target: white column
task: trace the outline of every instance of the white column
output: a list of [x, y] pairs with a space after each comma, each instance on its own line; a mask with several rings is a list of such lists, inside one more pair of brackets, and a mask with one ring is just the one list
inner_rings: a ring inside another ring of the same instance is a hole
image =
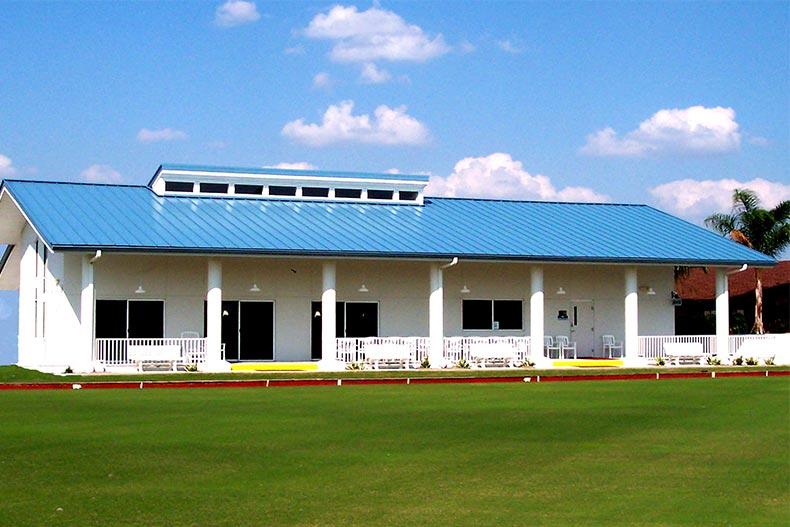
[[336, 361], [336, 264], [333, 262], [324, 262], [323, 267], [323, 290], [321, 300], [322, 336], [322, 362], [331, 361]]
[[544, 319], [545, 321], [544, 306], [543, 269], [540, 265], [531, 267], [531, 286], [530, 309], [530, 346], [532, 359], [543, 356], [544, 337], [545, 333], [544, 328]]
[[81, 342], [79, 347], [81, 356], [88, 357], [87, 364], [90, 364], [93, 360], [94, 324], [95, 294], [94, 269], [90, 255], [82, 256], [82, 287], [80, 301], [80, 316]]
[[627, 267], [625, 271], [625, 326], [624, 347], [623, 356], [634, 360], [638, 355], [638, 300], [637, 269], [634, 267]]
[[728, 357], [729, 353], [729, 305], [728, 276], [725, 268], [716, 268], [715, 273], [716, 297], [715, 305], [716, 321], [716, 355], [721, 359]]
[[207, 286], [206, 342], [206, 359], [209, 369], [213, 369], [210, 365], [221, 361], [221, 341], [222, 319], [222, 263], [220, 259], [216, 258], [209, 258], [208, 263]]
[[429, 334], [430, 342], [429, 361], [432, 367], [442, 367], [444, 364], [444, 356], [443, 352], [444, 340], [443, 302], [443, 273], [439, 264], [432, 264], [430, 268], [430, 286], [429, 309]]

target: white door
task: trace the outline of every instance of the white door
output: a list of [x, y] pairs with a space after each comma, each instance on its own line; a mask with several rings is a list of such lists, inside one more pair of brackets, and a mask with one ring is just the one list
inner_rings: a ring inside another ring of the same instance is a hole
[[591, 301], [575, 301], [571, 307], [571, 311], [569, 315], [570, 323], [571, 340], [576, 342], [577, 357], [591, 357], [595, 356], [595, 330], [594, 303]]

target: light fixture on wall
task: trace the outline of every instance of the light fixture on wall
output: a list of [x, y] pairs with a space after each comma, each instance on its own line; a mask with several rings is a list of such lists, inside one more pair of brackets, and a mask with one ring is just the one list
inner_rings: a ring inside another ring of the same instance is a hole
[[254, 283], [249, 289], [250, 292], [254, 292], [256, 293], [261, 291], [261, 290], [257, 285], [257, 283]]
[[646, 293], [646, 294], [651, 296], [656, 295], [656, 293], [654, 289], [650, 286], [640, 286], [639, 289], [642, 292]]
[[146, 293], [145, 289], [143, 287], [141, 282], [139, 282], [138, 285], [137, 289], [135, 290], [135, 294], [142, 294]]
[[560, 286], [557, 290], [555, 294], [558, 295], [565, 295], [566, 293], [566, 291]]
[[468, 288], [466, 284], [464, 284], [460, 291], [460, 293], [465, 294], [467, 294], [471, 292], [469, 288]]
[[368, 293], [369, 291], [369, 290], [363, 282], [362, 284], [358, 290], [358, 292], [364, 293]]

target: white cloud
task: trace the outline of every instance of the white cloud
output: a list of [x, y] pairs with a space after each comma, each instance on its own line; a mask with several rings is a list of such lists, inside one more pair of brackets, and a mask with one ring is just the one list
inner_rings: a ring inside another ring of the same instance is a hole
[[467, 54], [476, 51], [476, 46], [467, 40], [464, 40], [460, 45], [459, 49], [462, 54]]
[[16, 170], [11, 159], [4, 155], [0, 154], [0, 177], [6, 177], [13, 176], [16, 172]]
[[451, 48], [445, 42], [441, 34], [431, 38], [418, 26], [406, 23], [400, 16], [395, 13], [376, 6], [361, 12], [354, 6], [345, 7], [337, 4], [327, 12], [315, 16], [304, 32], [308, 38], [334, 40], [334, 45], [330, 53], [331, 60], [338, 62], [369, 62], [377, 60], [425, 62], [449, 52]]
[[303, 46], [301, 45], [295, 45], [297, 46], [288, 47], [284, 49], [285, 54], [290, 55], [303, 55], [305, 54], [305, 50]]
[[368, 114], [352, 115], [354, 101], [343, 101], [338, 105], [330, 105], [323, 116], [321, 124], [305, 124], [304, 119], [300, 119], [287, 123], [281, 131], [282, 135], [312, 146], [323, 146], [335, 143], [361, 143], [395, 145], [419, 145], [428, 141], [429, 133], [426, 126], [406, 113], [406, 106], [391, 108], [383, 104], [377, 107], [372, 118]]
[[365, 82], [371, 84], [379, 84], [388, 82], [391, 78], [390, 73], [385, 70], [380, 69], [373, 63], [366, 63], [363, 68], [361, 74], [361, 79]]
[[511, 54], [519, 54], [524, 52], [523, 47], [512, 41], [508, 39], [509, 40], [502, 40], [496, 41], [497, 46], [504, 51]]
[[639, 127], [620, 138], [615, 130], [607, 128], [587, 136], [587, 143], [580, 149], [581, 153], [596, 156], [640, 157], [673, 155], [702, 155], [730, 153], [739, 150], [741, 140], [739, 125], [735, 120], [735, 111], [731, 108], [694, 106], [684, 109], [666, 109], [658, 111], [650, 118], [640, 123]]
[[749, 143], [759, 146], [768, 146], [772, 143], [771, 142], [770, 140], [764, 137], [758, 136], [751, 136], [749, 139]]
[[255, 2], [239, 0], [229, 0], [216, 8], [215, 23], [218, 27], [228, 28], [254, 22], [260, 19]]
[[650, 191], [657, 204], [661, 209], [689, 220], [698, 223], [711, 214], [717, 212], [729, 212], [732, 207], [732, 195], [735, 188], [747, 188], [756, 192], [762, 203], [762, 207], [771, 208], [781, 201], [790, 199], [790, 185], [766, 180], [761, 178], [757, 178], [750, 181], [740, 182], [734, 179], [704, 180], [683, 179], [674, 181], [654, 187]]
[[313, 81], [313, 89], [326, 89], [331, 88], [333, 83], [331, 79], [329, 74], [325, 72], [320, 72], [314, 76]]
[[513, 159], [508, 153], [495, 153], [485, 157], [467, 157], [457, 162], [451, 175], [447, 177], [432, 176], [425, 194], [437, 196], [543, 200], [551, 201], [592, 202], [609, 202], [609, 197], [584, 187], [568, 187], [558, 190], [551, 182], [549, 177], [542, 175], [532, 175], [525, 171], [521, 162]]
[[159, 130], [152, 130], [144, 128], [137, 133], [137, 140], [144, 143], [161, 142], [185, 140], [188, 139], [188, 135], [183, 131], [166, 128]]
[[296, 162], [292, 163], [286, 162], [282, 162], [272, 166], [267, 166], [263, 168], [267, 168], [290, 169], [299, 170], [315, 170], [318, 168], [310, 163], [304, 162]]
[[84, 181], [92, 183], [119, 183], [123, 181], [123, 176], [109, 165], [98, 164], [94, 164], [84, 170], [80, 174], [80, 178]]

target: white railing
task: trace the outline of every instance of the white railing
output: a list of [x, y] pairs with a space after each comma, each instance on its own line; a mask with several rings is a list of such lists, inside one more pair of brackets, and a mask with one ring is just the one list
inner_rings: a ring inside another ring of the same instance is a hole
[[206, 362], [206, 338], [133, 338], [129, 339], [119, 338], [96, 338], [94, 345], [93, 361], [98, 362], [106, 366], [119, 366], [134, 365], [134, 362], [128, 359], [127, 352], [129, 345], [138, 346], [180, 346], [182, 361], [187, 364], [196, 364]]
[[444, 339], [444, 346], [443, 355], [446, 360], [452, 363], [456, 363], [463, 359], [468, 362], [471, 362], [470, 353], [470, 345], [474, 343], [497, 344], [506, 344], [512, 346], [516, 353], [517, 362], [522, 362], [530, 357], [530, 337], [448, 337]]
[[716, 337], [708, 335], [682, 335], [680, 336], [639, 336], [639, 357], [651, 359], [667, 356], [662, 346], [666, 343], [702, 343], [703, 353], [707, 356], [717, 355], [716, 344]]
[[429, 344], [429, 338], [425, 337], [368, 337], [366, 338], [340, 338], [336, 339], [336, 356], [337, 360], [348, 364], [363, 362], [368, 358], [365, 350], [366, 346], [372, 345], [379, 346], [383, 345], [408, 346], [410, 355], [410, 361], [418, 363], [428, 356]]
[[[430, 337], [370, 337], [366, 338], [336, 338], [336, 360], [349, 364], [367, 361], [366, 346], [371, 345], [379, 346], [384, 345], [409, 346], [411, 361], [418, 364], [429, 355]], [[518, 362], [523, 361], [530, 357], [530, 337], [445, 337], [443, 341], [443, 358], [449, 362], [456, 363], [462, 359], [471, 362], [469, 350], [472, 343], [508, 344], [514, 348]]]
[[[753, 349], [763, 347], [768, 351], [777, 350], [790, 350], [790, 333], [782, 334], [746, 335], [731, 335], [729, 338], [729, 352], [730, 356], [737, 357], [745, 354], [741, 351], [741, 347], [748, 342], [750, 349], [747, 354], [751, 354]], [[763, 344], [763, 346], [754, 346], [758, 343]]]

